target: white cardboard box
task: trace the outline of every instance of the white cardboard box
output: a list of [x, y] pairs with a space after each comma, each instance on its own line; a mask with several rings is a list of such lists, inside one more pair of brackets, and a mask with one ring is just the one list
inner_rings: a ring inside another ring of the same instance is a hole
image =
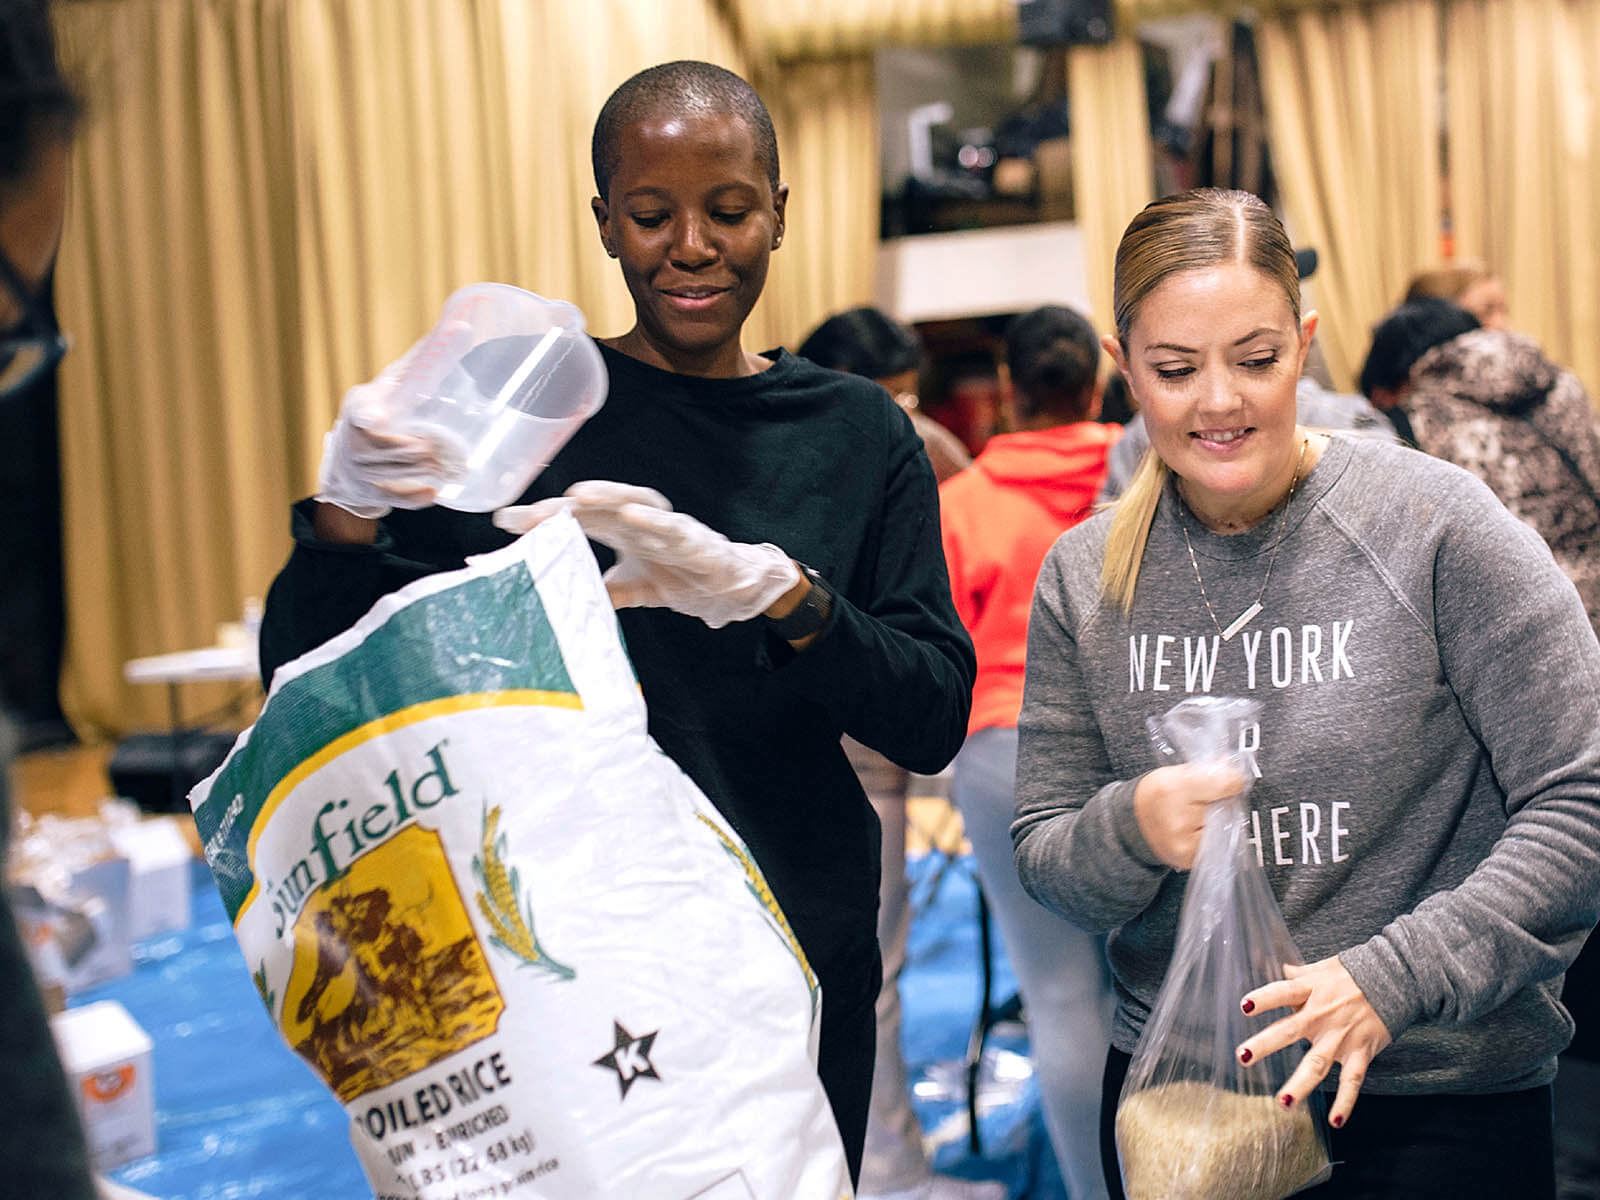
[[64, 1011], [51, 1017], [52, 1033], [83, 1119], [94, 1168], [107, 1171], [155, 1152], [155, 1115], [151, 1039], [118, 1001], [104, 1000]]
[[[42, 983], [58, 984], [69, 996], [132, 972], [131, 940], [128, 932], [131, 864], [120, 852], [109, 852], [103, 857], [76, 870], [70, 878], [64, 909], [46, 901], [40, 907], [38, 895], [13, 895], [15, 914], [36, 973]], [[27, 886], [30, 877], [23, 873], [16, 882]]]
[[159, 934], [187, 928], [191, 918], [191, 849], [181, 833], [174, 817], [162, 816], [110, 827], [108, 834], [115, 849], [130, 861], [128, 936], [133, 942]]

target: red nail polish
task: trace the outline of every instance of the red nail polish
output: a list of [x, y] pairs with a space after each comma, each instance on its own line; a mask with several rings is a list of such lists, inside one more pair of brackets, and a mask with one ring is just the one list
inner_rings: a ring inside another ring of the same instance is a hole
[[1293, 1095], [1285, 1094], [1281, 1098], [1282, 1105], [1286, 1108], [1291, 1108], [1294, 1103]]
[[1242, 1010], [1245, 1014], [1249, 1014], [1253, 1012], [1255, 1007], [1254, 1002], [1246, 998], [1242, 1003]]
[[1344, 1115], [1336, 1115], [1331, 1118], [1331, 1123], [1334, 1128], [1342, 1128], [1345, 1121]]
[[1247, 1064], [1252, 1060], [1253, 1055], [1250, 1049], [1246, 1048], [1240, 1050], [1239, 1055], [1239, 1059], [1241, 1063]]

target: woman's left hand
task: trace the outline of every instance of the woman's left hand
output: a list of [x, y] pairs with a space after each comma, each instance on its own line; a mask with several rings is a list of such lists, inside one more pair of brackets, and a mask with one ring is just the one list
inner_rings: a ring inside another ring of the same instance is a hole
[[792, 609], [810, 586], [790, 557], [775, 545], [736, 543], [687, 514], [674, 511], [668, 498], [653, 489], [618, 482], [589, 480], [573, 484], [562, 497], [496, 510], [492, 519], [501, 530], [521, 535], [561, 511], [572, 512], [587, 537], [616, 551], [617, 561], [602, 577], [615, 607], [664, 607], [698, 618], [712, 628], [757, 617], [788, 597], [778, 616]]
[[1294, 1011], [1262, 1030], [1235, 1049], [1239, 1060], [1248, 1065], [1304, 1039], [1311, 1044], [1297, 1069], [1278, 1092], [1278, 1101], [1288, 1108], [1305, 1099], [1321, 1083], [1336, 1062], [1341, 1066], [1337, 1094], [1329, 1113], [1329, 1123], [1339, 1129], [1350, 1116], [1371, 1060], [1393, 1041], [1389, 1031], [1337, 956], [1307, 965], [1286, 965], [1286, 979], [1257, 988], [1242, 998], [1241, 1007], [1247, 1013], [1287, 1007]]

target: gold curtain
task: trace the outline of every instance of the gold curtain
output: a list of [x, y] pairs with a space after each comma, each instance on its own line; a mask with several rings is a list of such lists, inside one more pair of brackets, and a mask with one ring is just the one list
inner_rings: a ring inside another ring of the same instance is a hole
[[766, 290], [746, 326], [745, 343], [748, 348], [795, 347], [826, 315], [873, 300], [879, 219], [879, 137], [873, 64], [870, 54], [835, 59], [782, 63], [755, 80], [772, 112], [778, 136], [783, 177], [790, 184], [784, 245], [774, 256]]
[[1082, 240], [1087, 288], [1093, 310], [1091, 318], [1101, 332], [1114, 332], [1113, 283], [1115, 251], [1127, 224], [1154, 196], [1153, 158], [1141, 51], [1136, 39], [1125, 37], [1105, 46], [1076, 46], [1069, 51], [1067, 66], [1069, 106], [1072, 117], [1072, 163], [1077, 220]]
[[[83, 76], [93, 109], [76, 151], [71, 214], [57, 279], [61, 318], [76, 340], [61, 381], [69, 647], [62, 688], [67, 712], [85, 735], [165, 723], [164, 696], [121, 680], [127, 658], [203, 645], [267, 585], [287, 553], [287, 504], [313, 488], [321, 441], [346, 387], [371, 375], [429, 327], [448, 291], [475, 279], [499, 279], [578, 304], [597, 336], [624, 332], [633, 313], [619, 274], [600, 248], [590, 211], [589, 130], [606, 95], [636, 69], [673, 58], [706, 58], [753, 78], [773, 109], [792, 197], [789, 234], [747, 335], [751, 345], [791, 344], [827, 312], [870, 299], [877, 219], [877, 147], [870, 57], [858, 54], [780, 66], [754, 48], [729, 0], [675, 0], [670, 6], [599, 0], [580, 6], [512, 0], [82, 0], [58, 6], [64, 45]], [[189, 712], [215, 704], [219, 688], [185, 689]]]
[[[81, 0], [59, 6], [64, 55], [82, 78], [92, 107], [75, 151], [68, 224], [57, 272], [57, 304], [75, 346], [63, 364], [60, 397], [68, 639], [62, 701], [82, 733], [163, 723], [165, 695], [121, 681], [125, 659], [212, 643], [218, 622], [237, 618], [246, 595], [260, 595], [285, 549], [286, 478], [299, 450], [283, 402], [298, 386], [297, 273], [280, 0], [183, 6], [160, 0]], [[195, 687], [184, 694], [191, 711], [215, 705], [221, 690]]]
[[1434, 0], [1390, 0], [1377, 4], [1288, 13], [1261, 21], [1259, 51], [1275, 174], [1293, 239], [1317, 248], [1321, 262], [1311, 285], [1320, 311], [1319, 342], [1336, 386], [1351, 389], [1367, 350], [1371, 325], [1397, 302], [1412, 271], [1436, 255], [1441, 211], [1438, 78], [1438, 12]]
[[856, 55], [890, 43], [921, 45], [975, 43], [1013, 38], [1016, 30], [1016, 0], [803, 0], [731, 0], [742, 24], [754, 42], [775, 57], [790, 60], [810, 57], [835, 58]]
[[1600, 219], [1600, 6], [1591, 0], [1452, 0], [1445, 9], [1447, 118], [1450, 170], [1448, 190], [1456, 255], [1483, 260], [1506, 281], [1512, 325], [1537, 338], [1547, 353], [1579, 375], [1593, 398], [1600, 400]]

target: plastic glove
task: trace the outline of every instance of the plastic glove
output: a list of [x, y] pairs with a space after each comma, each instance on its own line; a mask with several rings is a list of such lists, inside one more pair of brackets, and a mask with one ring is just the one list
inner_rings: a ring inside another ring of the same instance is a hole
[[316, 500], [338, 506], [358, 517], [379, 519], [394, 507], [419, 508], [431, 505], [439, 487], [457, 476], [464, 467], [464, 452], [444, 438], [394, 430], [398, 387], [418, 349], [434, 335], [428, 335], [371, 380], [347, 390], [338, 419], [324, 439]]
[[608, 481], [585, 481], [573, 485], [564, 496], [496, 511], [493, 520], [498, 527], [520, 535], [557, 513], [570, 510], [588, 537], [609, 547], [617, 553], [617, 562], [603, 578], [615, 607], [664, 607], [698, 618], [713, 628], [758, 616], [801, 580], [799, 570], [787, 554], [774, 545], [735, 543], [689, 515], [675, 512], [666, 497], [652, 489]]

